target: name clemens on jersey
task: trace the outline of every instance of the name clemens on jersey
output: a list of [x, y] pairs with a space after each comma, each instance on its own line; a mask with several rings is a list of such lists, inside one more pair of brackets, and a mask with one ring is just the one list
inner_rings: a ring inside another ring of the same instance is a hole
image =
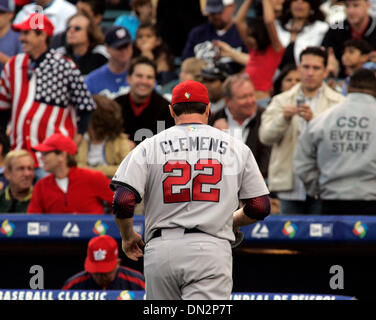
[[228, 149], [228, 142], [224, 141], [223, 140], [205, 136], [199, 137], [184, 137], [178, 138], [174, 141], [170, 140], [165, 140], [160, 142], [160, 146], [162, 153], [166, 155], [172, 153], [180, 152], [197, 151], [212, 151], [217, 152], [222, 155], [226, 153]]

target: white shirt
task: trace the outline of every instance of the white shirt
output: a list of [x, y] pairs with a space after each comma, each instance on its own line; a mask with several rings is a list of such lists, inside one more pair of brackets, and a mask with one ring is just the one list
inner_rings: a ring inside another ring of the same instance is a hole
[[235, 120], [234, 120], [232, 115], [228, 108], [225, 108], [225, 112], [227, 116], [228, 126], [228, 133], [232, 136], [241, 140], [244, 144], [246, 141], [250, 130], [247, 126], [252, 119], [256, 116], [256, 111], [254, 115], [244, 120], [242, 124], [240, 124]]
[[67, 193], [68, 189], [68, 186], [69, 182], [68, 177], [62, 178], [60, 179], [55, 177], [55, 180], [59, 188], [65, 193]]
[[53, 0], [47, 7], [43, 9], [43, 8], [35, 3], [35, 2], [24, 6], [17, 14], [13, 23], [16, 24], [26, 21], [30, 14], [36, 12], [41, 13], [45, 15], [50, 19], [54, 26], [54, 35], [61, 32], [65, 31], [67, 24], [67, 20], [73, 15], [77, 12], [77, 7], [65, 0]]
[[[299, 58], [300, 54], [306, 47], [311, 46], [320, 46], [323, 39], [325, 35], [329, 28], [329, 25], [325, 22], [321, 21], [317, 21], [312, 24], [305, 26], [298, 34], [295, 40], [294, 48], [294, 52], [295, 62], [297, 66], [299, 63]], [[279, 38], [282, 44], [286, 48], [290, 44], [291, 40], [291, 33], [285, 29], [281, 26], [278, 20], [276, 20], [276, 27]], [[286, 25], [288, 26], [292, 23], [290, 22]]]

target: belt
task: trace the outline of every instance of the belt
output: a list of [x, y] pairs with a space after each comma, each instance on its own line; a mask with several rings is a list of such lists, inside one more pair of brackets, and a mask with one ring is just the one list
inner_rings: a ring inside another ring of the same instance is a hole
[[[190, 233], [204, 233], [204, 232], [196, 228], [191, 228], [193, 229], [184, 229], [184, 232], [185, 234]], [[157, 229], [153, 234], [150, 240], [155, 239], [153, 238], [161, 237], [162, 233], [162, 229]]]

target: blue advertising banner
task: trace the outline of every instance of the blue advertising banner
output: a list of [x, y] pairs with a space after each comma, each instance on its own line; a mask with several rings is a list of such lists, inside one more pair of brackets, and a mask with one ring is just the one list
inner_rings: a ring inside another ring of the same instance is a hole
[[[376, 217], [370, 216], [321, 216], [285, 215], [283, 216], [269, 216], [264, 221], [240, 228], [245, 234], [245, 243], [278, 241], [279, 242], [358, 242], [369, 243], [376, 242]], [[6, 214], [0, 214], [0, 241], [33, 239], [42, 240], [73, 240], [77, 239], [88, 240], [94, 236], [106, 234], [120, 240], [120, 234], [112, 215], [62, 215], [58, 214], [48, 215]], [[144, 216], [134, 216], [135, 231], [144, 235]]]
[[265, 242], [277, 240], [287, 242], [336, 242], [340, 241], [351, 242], [376, 242], [376, 217], [370, 216], [310, 216], [292, 215], [290, 216], [272, 216], [255, 224], [247, 226], [241, 228], [245, 235], [246, 242]]
[[[13, 239], [17, 240], [28, 239], [40, 239], [53, 240], [82, 239], [87, 240], [95, 236], [106, 234], [120, 240], [120, 234], [113, 217], [109, 215], [62, 215], [58, 214], [48, 215], [37, 215], [15, 214], [13, 215], [0, 215], [0, 241], [4, 239]], [[144, 234], [144, 216], [136, 216], [134, 219], [134, 228], [137, 233]]]

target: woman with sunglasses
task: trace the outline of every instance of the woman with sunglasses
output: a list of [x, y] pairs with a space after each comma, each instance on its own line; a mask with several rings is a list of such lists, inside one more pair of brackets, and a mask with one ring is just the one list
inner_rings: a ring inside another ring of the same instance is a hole
[[80, 12], [72, 16], [67, 22], [66, 41], [65, 46], [57, 49], [57, 51], [70, 57], [76, 64], [83, 76], [85, 76], [92, 71], [107, 63], [108, 58], [108, 54], [103, 44], [104, 40], [104, 36], [100, 28], [89, 15], [84, 12]]

